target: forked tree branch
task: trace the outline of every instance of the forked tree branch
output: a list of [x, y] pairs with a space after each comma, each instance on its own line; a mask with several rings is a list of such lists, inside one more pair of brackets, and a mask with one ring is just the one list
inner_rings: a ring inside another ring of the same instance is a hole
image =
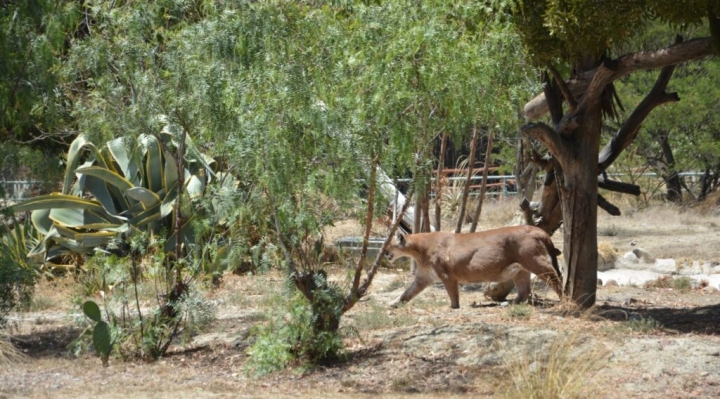
[[[626, 55], [617, 59], [617, 67], [605, 84], [612, 82], [638, 70], [662, 68], [669, 65], [673, 65], [713, 55], [712, 37], [706, 37], [675, 44], [666, 48], [652, 51], [643, 51]], [[586, 92], [595, 75], [601, 67], [582, 73], [567, 82], [568, 89], [576, 98]], [[543, 92], [527, 103], [524, 108], [525, 116], [533, 121], [548, 112], [548, 103]]]
[[559, 92], [557, 80], [550, 79], [547, 73], [543, 73], [543, 90], [545, 97], [547, 100], [548, 107], [551, 117], [552, 123], [557, 124], [561, 121], [564, 114], [562, 103], [561, 93]]
[[[393, 238], [401, 221], [402, 221], [405, 213], [408, 208], [411, 201], [407, 200], [404, 204], [390, 228], [388, 235], [376, 257], [375, 261], [369, 270], [365, 279], [361, 285], [354, 291], [352, 291], [345, 297], [342, 310], [343, 313], [352, 308], [359, 299], [365, 295], [380, 265], [385, 252]], [[412, 198], [412, 191], [408, 192], [407, 198]]]
[[374, 207], [374, 199], [377, 182], [377, 170], [379, 162], [379, 155], [375, 155], [371, 164], [370, 183], [367, 198], [367, 211], [365, 225], [365, 231], [363, 235], [363, 243], [360, 257], [356, 265], [351, 292], [357, 292], [360, 282], [361, 272], [366, 258], [369, 241], [369, 237], [371, 233]]
[[572, 93], [564, 80], [560, 74], [554, 66], [552, 64], [548, 65], [548, 69], [552, 75], [555, 80], [556, 84], [560, 90], [563, 96], [568, 103], [572, 112], [577, 108], [577, 102], [574, 97]]
[[554, 157], [558, 159], [562, 165], [566, 152], [565, 144], [562, 141], [561, 137], [549, 126], [541, 122], [537, 123], [532, 123], [524, 125], [521, 130], [524, 134], [539, 141], [544, 144]]
[[[655, 107], [666, 103], [679, 101], [679, 96], [675, 93], [666, 93], [665, 91], [675, 68], [675, 64], [663, 67], [652, 89], [635, 109], [617, 132], [613, 138], [601, 151], [599, 157], [599, 170], [606, 170], [617, 158], [628, 145], [633, 142], [639, 131], [640, 126]], [[678, 43], [682, 41], [682, 37], [678, 35], [675, 42]]]

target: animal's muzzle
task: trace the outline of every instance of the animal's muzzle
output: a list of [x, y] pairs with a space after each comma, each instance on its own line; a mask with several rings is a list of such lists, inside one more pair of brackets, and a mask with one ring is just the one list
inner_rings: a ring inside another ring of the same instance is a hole
[[393, 254], [387, 251], [385, 251], [384, 254], [385, 258], [389, 261], [392, 261], [393, 257], [394, 257]]

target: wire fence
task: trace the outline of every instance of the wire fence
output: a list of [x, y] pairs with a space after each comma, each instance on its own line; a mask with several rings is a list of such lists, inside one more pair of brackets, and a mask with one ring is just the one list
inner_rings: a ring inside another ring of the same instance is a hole
[[28, 199], [38, 195], [43, 189], [43, 187], [48, 183], [44, 181], [24, 180], [0, 180], [0, 197], [3, 197], [7, 200], [16, 202]]

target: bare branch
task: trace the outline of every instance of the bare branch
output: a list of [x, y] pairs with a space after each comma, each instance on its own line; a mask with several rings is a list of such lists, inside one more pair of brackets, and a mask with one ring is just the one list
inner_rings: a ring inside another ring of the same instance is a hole
[[560, 93], [559, 94], [557, 84], [552, 81], [544, 71], [542, 75], [543, 85], [543, 92], [547, 101], [548, 106], [553, 124], [559, 123], [562, 118], [564, 113], [562, 105], [562, 99]]
[[540, 122], [541, 123], [532, 123], [524, 125], [521, 130], [524, 134], [539, 141], [544, 144], [554, 157], [562, 161], [566, 152], [565, 149], [565, 144], [562, 142], [560, 137], [552, 128], [545, 124]]
[[621, 214], [620, 209], [605, 199], [602, 195], [598, 194], [598, 206], [602, 209], [604, 210], [611, 215], [616, 216], [620, 216]]
[[455, 233], [460, 233], [462, 228], [463, 222], [465, 218], [465, 214], [468, 196], [469, 196], [470, 186], [474, 168], [477, 143], [479, 134], [476, 125], [473, 128], [473, 133], [471, 141], [470, 153], [469, 157], [468, 172], [463, 191], [457, 224], [455, 229]]
[[601, 174], [598, 178], [598, 187], [611, 191], [624, 193], [639, 196], [641, 192], [639, 186], [633, 184], [620, 182], [616, 181], [608, 180], [603, 176]]
[[[706, 37], [675, 44], [666, 48], [653, 51], [644, 51], [630, 54], [617, 58], [617, 68], [605, 84], [612, 82], [638, 70], [662, 68], [669, 65], [673, 65], [713, 55], [712, 37]], [[575, 97], [582, 95], [588, 88], [595, 74], [601, 67], [582, 73], [567, 82], [567, 86]], [[525, 116], [532, 120], [537, 119], [548, 112], [548, 103], [543, 92], [524, 106]]]
[[486, 183], [488, 178], [489, 166], [492, 153], [493, 137], [493, 132], [490, 128], [488, 131], [488, 140], [487, 144], [484, 164], [481, 187], [478, 199], [477, 198], [478, 204], [473, 215], [471, 227], [469, 232], [473, 233], [476, 231], [484, 200], [486, 192]]
[[[348, 296], [345, 297], [342, 311], [343, 313], [352, 308], [357, 301], [366, 293], [380, 265], [385, 252], [391, 241], [410, 204], [410, 201], [406, 201], [400, 211], [390, 228], [388, 235], [382, 247], [378, 253], [373, 264], [369, 270], [365, 279], [356, 291], [350, 292]], [[412, 192], [408, 192], [407, 198], [412, 198]]]
[[360, 282], [361, 273], [366, 256], [369, 243], [369, 237], [371, 233], [374, 204], [375, 191], [377, 184], [377, 170], [379, 162], [379, 155], [376, 155], [371, 163], [370, 183], [367, 198], [367, 211], [365, 225], [365, 231], [363, 235], [363, 243], [360, 257], [356, 265], [352, 288], [352, 292], [357, 292]]
[[447, 144], [448, 136], [447, 132], [443, 132], [441, 142], [437, 173], [436, 176], [436, 186], [435, 193], [436, 191], [435, 202], [435, 215], [435, 231], [441, 231], [441, 210], [442, 188], [442, 175], [445, 159], [445, 155]]
[[[653, 87], [643, 100], [636, 108], [617, 132], [613, 138], [601, 151], [599, 157], [599, 170], [605, 170], [611, 165], [628, 145], [636, 138], [641, 124], [655, 107], [666, 103], [679, 101], [678, 93], [666, 93], [665, 91], [676, 65], [669, 65], [662, 69]], [[682, 41], [682, 37], [678, 36], [675, 41]]]
[[562, 77], [555, 67], [551, 64], [549, 64], [548, 69], [552, 75], [563, 96], [568, 103], [572, 112], [577, 108], [577, 103], [573, 95]]
[[608, 83], [610, 83], [613, 76], [617, 68], [617, 63], [609, 60], [605, 59], [599, 67], [595, 69], [595, 72], [589, 85], [583, 95], [577, 107], [576, 113], [581, 113], [598, 102], [603, 91]]

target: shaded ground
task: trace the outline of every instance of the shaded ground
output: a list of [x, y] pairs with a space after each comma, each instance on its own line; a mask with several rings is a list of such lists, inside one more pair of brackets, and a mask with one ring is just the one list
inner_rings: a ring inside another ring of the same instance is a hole
[[[649, 398], [720, 397], [720, 293], [711, 290], [629, 287], [601, 287], [598, 292], [598, 306], [592, 312], [580, 315], [568, 313], [553, 294], [537, 289], [540, 304], [518, 313], [516, 308], [492, 303], [475, 286], [463, 286], [460, 309], [451, 311], [445, 290], [439, 285], [432, 286], [404, 307], [390, 310], [386, 306], [412, 281], [406, 269], [382, 269], [369, 295], [343, 318], [343, 328], [357, 332], [346, 337], [347, 359], [335, 365], [311, 370], [294, 369], [258, 378], [247, 373], [247, 348], [252, 342], [251, 328], [266, 319], [269, 308], [267, 294], [279, 291], [284, 277], [275, 273], [257, 276], [227, 276], [219, 290], [210, 294], [218, 307], [218, 319], [209, 331], [183, 346], [174, 346], [169, 356], [155, 363], [113, 361], [104, 369], [92, 355], [70, 356], [68, 346], [80, 333], [68, 315], [73, 288], [70, 282], [45, 283], [37, 293], [47, 304], [44, 310], [13, 315], [10, 329], [11, 341], [28, 356], [24, 362], [0, 371], [0, 398], [127, 397], [179, 398], [252, 397], [304, 398], [437, 397], [499, 397], [505, 395], [511, 367], [517, 362], [532, 365], [537, 354], [549, 353], [557, 342], [572, 342], [574, 365], [597, 357], [602, 365], [585, 379], [597, 398]], [[688, 223], [686, 216], [666, 213], [643, 215], [600, 221], [601, 227], [614, 222], [616, 234], [601, 237], [622, 246], [636, 239], [648, 250], [690, 251], [684, 242], [698, 244], [694, 259], [718, 260], [718, 218], [705, 218]], [[638, 223], [648, 224], [645, 235]]]

